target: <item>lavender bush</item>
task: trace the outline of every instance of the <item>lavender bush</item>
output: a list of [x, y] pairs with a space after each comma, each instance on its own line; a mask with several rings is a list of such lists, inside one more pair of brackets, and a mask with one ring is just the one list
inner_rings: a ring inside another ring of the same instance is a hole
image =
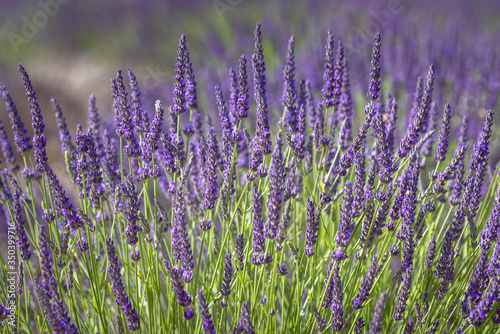
[[[79, 126], [73, 141], [58, 101], [52, 98], [67, 175], [74, 185], [64, 185], [47, 153], [44, 117], [27, 71], [19, 65], [31, 113], [32, 139], [6, 87], [0, 87], [15, 138], [9, 139], [2, 124], [0, 134], [5, 165], [0, 174], [0, 199], [9, 222], [8, 255], [2, 257], [0, 315], [5, 333], [321, 333], [494, 333], [500, 329], [500, 175], [489, 160], [494, 111], [488, 110], [479, 133], [468, 133], [468, 118], [461, 119], [459, 140], [450, 139], [455, 108], [434, 98], [441, 89], [439, 69], [430, 63], [425, 77], [412, 84], [415, 91], [410, 110], [398, 106], [399, 90], [382, 76], [383, 36], [375, 35], [364, 91], [351, 87], [349, 58], [343, 44], [328, 30], [321, 87], [315, 90], [309, 78], [296, 80], [295, 37], [289, 39], [283, 74], [283, 88], [280, 101], [269, 99], [261, 24], [254, 31], [254, 53], [240, 57], [238, 69], [229, 69], [229, 90], [214, 86], [216, 105], [205, 111], [199, 109], [196, 79], [185, 34], [178, 43], [172, 102], [156, 100], [153, 119], [145, 110], [137, 78], [130, 69], [125, 76], [121, 69], [111, 80], [115, 129], [104, 129], [94, 95], [89, 98], [88, 127]], [[396, 131], [399, 108], [410, 116], [402, 133]], [[271, 113], [282, 111], [274, 123]]]

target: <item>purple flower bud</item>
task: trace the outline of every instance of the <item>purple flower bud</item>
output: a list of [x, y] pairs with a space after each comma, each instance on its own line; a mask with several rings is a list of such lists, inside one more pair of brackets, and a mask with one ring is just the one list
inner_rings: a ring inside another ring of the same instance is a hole
[[356, 321], [354, 329], [354, 333], [357, 334], [362, 334], [365, 326], [365, 322], [363, 318], [364, 317], [359, 317]]
[[286, 263], [281, 263], [283, 264], [279, 265], [278, 264], [277, 271], [278, 276], [286, 276], [288, 273], [286, 265]]

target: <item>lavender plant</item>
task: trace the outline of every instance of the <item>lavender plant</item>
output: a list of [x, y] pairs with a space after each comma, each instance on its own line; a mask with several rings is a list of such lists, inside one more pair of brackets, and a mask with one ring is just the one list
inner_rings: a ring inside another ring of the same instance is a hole
[[[216, 104], [200, 112], [194, 69], [189, 57], [187, 36], [181, 35], [177, 50], [172, 104], [156, 101], [151, 122], [141, 98], [140, 83], [132, 71], [128, 70], [129, 91], [121, 70], [111, 80], [115, 129], [103, 129], [94, 94], [89, 99], [88, 129], [78, 125], [74, 142], [65, 121], [63, 105], [52, 99], [66, 171], [55, 170], [47, 147], [44, 118], [34, 87], [25, 68], [19, 64], [31, 114], [32, 140], [6, 86], [0, 86], [14, 136], [14, 147], [0, 123], [0, 138], [5, 164], [0, 174], [0, 201], [8, 221], [8, 253], [1, 261], [0, 319], [5, 333], [377, 333], [496, 333], [500, 319], [500, 179], [498, 167], [492, 169], [493, 110], [486, 111], [483, 128], [473, 137], [477, 139], [466, 171], [467, 120], [464, 116], [459, 141], [452, 139], [454, 114], [450, 103], [443, 108], [439, 133], [435, 133], [439, 117], [440, 68], [430, 64], [426, 84], [420, 76], [414, 95], [390, 84], [391, 73], [383, 72], [384, 51], [381, 34], [375, 34], [369, 73], [362, 92], [350, 83], [348, 53], [328, 30], [322, 80], [301, 77], [295, 55], [295, 36], [290, 37], [286, 54], [281, 101], [272, 100], [267, 85], [262, 26], [256, 25], [252, 58], [254, 101], [250, 101], [247, 55], [239, 57], [239, 70], [229, 69], [229, 92], [221, 82], [215, 88]], [[409, 125], [404, 133], [397, 133], [398, 108], [410, 94]], [[323, 82], [320, 88], [311, 82]]]

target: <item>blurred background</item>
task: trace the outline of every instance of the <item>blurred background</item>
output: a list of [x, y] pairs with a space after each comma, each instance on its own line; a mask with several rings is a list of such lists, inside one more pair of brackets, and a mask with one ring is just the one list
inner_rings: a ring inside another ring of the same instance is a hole
[[[418, 75], [425, 77], [429, 64], [436, 65], [435, 101], [439, 107], [451, 101], [457, 114], [468, 113], [471, 118], [471, 134], [479, 128], [486, 109], [498, 107], [498, 93], [500, 89], [500, 0], [437, 1], [422, 0], [340, 1], [316, 0], [303, 1], [207, 0], [162, 1], [100, 0], [50, 0], [28, 1], [0, 0], [0, 80], [11, 92], [25, 123], [30, 124], [29, 110], [17, 64], [22, 63], [28, 71], [39, 98], [46, 124], [48, 152], [54, 168], [64, 170], [54, 115], [49, 102], [51, 95], [59, 99], [72, 136], [78, 123], [85, 124], [88, 96], [96, 93], [98, 106], [105, 124], [112, 125], [113, 110], [109, 84], [117, 69], [133, 69], [140, 84], [144, 107], [152, 116], [155, 99], [161, 99], [165, 105], [171, 104], [173, 72], [178, 40], [182, 32], [187, 35], [188, 45], [200, 96], [200, 110], [215, 117], [214, 84], [221, 85], [228, 99], [228, 68], [238, 66], [238, 57], [243, 54], [250, 58], [253, 50], [253, 31], [257, 22], [262, 23], [265, 57], [267, 69], [271, 124], [277, 122], [273, 115], [281, 114], [282, 75], [288, 38], [294, 33], [296, 40], [297, 78], [310, 80], [318, 98], [322, 83], [323, 61], [327, 30], [332, 29], [335, 40], [343, 40], [350, 65], [351, 81], [356, 93], [356, 110], [363, 110], [366, 100], [372, 42], [376, 31], [382, 34], [382, 52], [383, 88], [399, 98], [401, 130], [406, 129], [405, 122]], [[13, 138], [3, 104], [0, 108], [0, 118]], [[461, 118], [453, 117], [453, 124], [456, 128]]]

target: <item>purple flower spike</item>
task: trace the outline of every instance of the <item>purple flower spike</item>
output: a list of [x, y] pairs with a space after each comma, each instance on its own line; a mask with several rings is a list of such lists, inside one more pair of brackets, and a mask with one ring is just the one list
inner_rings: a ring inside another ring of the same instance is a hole
[[188, 62], [188, 54], [186, 42], [186, 36], [182, 34], [178, 44], [177, 53], [177, 61], [175, 67], [173, 103], [172, 111], [174, 115], [179, 115], [183, 114], [186, 110], [185, 103], [185, 93], [186, 89], [185, 76], [186, 71]]
[[334, 52], [334, 41], [332, 31], [328, 29], [328, 33], [327, 42], [325, 48], [326, 52], [324, 68], [323, 77], [324, 84], [321, 93], [323, 99], [322, 103], [324, 107], [329, 108], [334, 105], [334, 92], [335, 78], [334, 74], [335, 70], [334, 59], [335, 59]]
[[286, 263], [281, 263], [283, 264], [279, 265], [278, 264], [277, 271], [278, 276], [286, 276], [288, 273]]
[[217, 144], [216, 133], [213, 127], [211, 127], [208, 134], [207, 151], [207, 160], [205, 164], [203, 172], [205, 181], [205, 192], [203, 206], [205, 210], [211, 210], [215, 208], [218, 195], [217, 179], [216, 170], [217, 148]]
[[276, 137], [275, 149], [272, 155], [272, 159], [270, 168], [269, 177], [270, 188], [268, 206], [268, 220], [265, 227], [266, 237], [274, 240], [278, 232], [279, 218], [286, 178], [284, 158], [282, 152], [282, 134], [280, 131]]
[[297, 130], [297, 120], [296, 113], [297, 105], [296, 107], [297, 94], [295, 86], [295, 39], [293, 35], [292, 35], [288, 43], [287, 60], [283, 74], [283, 92], [281, 101], [285, 109], [285, 124], [289, 127], [290, 132], [295, 133]]
[[247, 61], [246, 56], [242, 55], [239, 62], [239, 75], [238, 79], [239, 83], [238, 95], [236, 105], [235, 114], [240, 120], [248, 117], [249, 103], [248, 84], [247, 65]]
[[365, 276], [363, 283], [353, 301], [352, 306], [353, 310], [359, 310], [364, 307], [364, 302], [368, 299], [369, 295], [374, 283], [374, 281], [378, 273], [382, 266], [383, 263], [377, 262], [377, 258], [374, 254], [371, 265], [368, 272]]
[[379, 96], [380, 91], [381, 87], [381, 81], [380, 56], [381, 40], [380, 33], [377, 33], [374, 39], [371, 64], [371, 69], [369, 86], [367, 95], [368, 99], [374, 102]]
[[28, 99], [32, 117], [33, 138], [34, 154], [34, 158], [36, 165], [37, 171], [41, 173], [45, 171], [46, 166], [48, 159], [45, 148], [46, 144], [46, 139], [44, 132], [45, 127], [41, 111], [35, 91], [31, 83], [31, 81], [27, 73], [22, 65], [18, 64], [19, 71], [22, 75], [22, 77]]
[[200, 312], [200, 316], [203, 322], [203, 326], [205, 334], [215, 334], [215, 328], [213, 324], [210, 312], [205, 297], [203, 293], [203, 290], [199, 289], [198, 290], [198, 297]]
[[11, 226], [14, 225], [15, 229], [15, 233], [17, 238], [18, 248], [20, 253], [20, 257], [24, 260], [29, 260], [31, 256], [30, 247], [28, 242], [28, 238], [24, 227], [25, 221], [22, 214], [21, 191], [16, 180], [8, 173], [7, 175], [14, 189], [14, 192], [12, 196], [12, 209], [13, 217], [7, 217], [12, 221], [8, 224]]
[[402, 282], [396, 304], [394, 308], [393, 318], [396, 322], [403, 319], [403, 314], [407, 306], [407, 302], [409, 297], [410, 289], [412, 279], [413, 263], [410, 266], [404, 269]]
[[164, 110], [161, 101], [157, 100], [155, 103], [155, 116], [152, 122], [151, 121], [149, 132], [145, 135], [144, 142], [144, 146], [146, 150], [152, 153], [159, 149], [159, 141], [162, 129], [162, 125], [164, 120]]
[[365, 326], [365, 322], [363, 318], [364, 317], [359, 317], [356, 321], [354, 331], [355, 334], [362, 334]]
[[396, 152], [396, 155], [400, 158], [407, 157], [410, 152], [414, 147], [418, 140], [422, 131], [424, 131], [429, 115], [429, 112], [432, 101], [432, 95], [434, 87], [434, 67], [435, 66], [431, 65], [427, 77], [427, 83], [424, 95], [420, 104], [419, 103], [418, 111], [415, 116], [412, 123], [409, 127], [407, 132], [405, 136], [402, 140], [399, 147]]
[[432, 237], [430, 243], [429, 241], [428, 249], [424, 265], [422, 272], [423, 275], [425, 270], [427, 273], [431, 272], [432, 267], [434, 262], [435, 252], [436, 242], [434, 237]]
[[19, 166], [16, 163], [16, 159], [13, 153], [12, 147], [8, 139], [7, 134], [4, 127], [3, 122], [0, 121], [0, 144], [2, 152], [8, 166], [8, 170], [12, 172], [19, 170]]
[[252, 211], [253, 217], [253, 248], [254, 252], [258, 252], [259, 253], [264, 252], [265, 248], [264, 230], [263, 226], [262, 217], [262, 204], [263, 198], [258, 191], [258, 187], [256, 184], [253, 189], [252, 197], [253, 201]]
[[227, 298], [230, 294], [231, 292], [231, 284], [233, 272], [233, 267], [231, 259], [231, 252], [228, 251], [225, 256], [225, 261], [224, 276], [222, 282], [221, 295]]
[[189, 53], [186, 48], [186, 73], [185, 71], [186, 77], [186, 103], [187, 107], [191, 110], [197, 110], [198, 106], [198, 97], [197, 93], [195, 77], [192, 64], [189, 57]]
[[147, 113], [143, 110], [141, 100], [140, 93], [136, 77], [132, 71], [132, 70], [128, 69], [129, 84], [130, 86], [132, 101], [131, 99], [132, 105], [133, 121], [135, 125], [137, 133], [140, 135], [147, 132], [149, 121]]
[[102, 150], [101, 126], [101, 122], [96, 104], [96, 98], [94, 94], [91, 94], [89, 98], [88, 107], [88, 119], [87, 124], [89, 128], [91, 128], [94, 135], [94, 139], [99, 149], [99, 154], [101, 154]]
[[[333, 270], [332, 279], [329, 287], [333, 290], [333, 298], [331, 302], [332, 318], [331, 326], [333, 330], [338, 332], [342, 329], [344, 325], [343, 313], [343, 300], [342, 283], [339, 274], [339, 267], [337, 262]], [[328, 280], [325, 278], [325, 282]], [[325, 307], [325, 304], [322, 305]]]
[[315, 247], [317, 240], [317, 233], [319, 229], [319, 217], [316, 217], [315, 209], [314, 204], [311, 197], [307, 197], [307, 208], [306, 237], [306, 241], [305, 255], [309, 257], [313, 256], [315, 253]]
[[3, 99], [5, 103], [7, 112], [10, 120], [11, 128], [13, 132], [14, 138], [14, 143], [16, 147], [18, 153], [22, 155], [26, 153], [31, 150], [32, 146], [30, 142], [30, 137], [28, 133], [24, 127], [24, 125], [19, 115], [16, 107], [9, 92], [4, 85], [0, 85], [0, 89]]
[[241, 315], [239, 319], [238, 318], [237, 326], [234, 331], [234, 333], [256, 334], [255, 333], [255, 331], [251, 321], [251, 318], [247, 301], [242, 302]]
[[372, 314], [372, 320], [370, 323], [370, 328], [367, 334], [377, 334], [382, 333], [383, 327], [382, 329], [383, 323], [383, 314], [387, 297], [387, 293], [383, 292], [377, 301]]
[[345, 183], [343, 193], [344, 191], [343, 199], [341, 204], [339, 224], [338, 232], [335, 241], [339, 246], [344, 248], [348, 246], [354, 228], [354, 224], [352, 222], [352, 205], [353, 201], [352, 190], [352, 183], [348, 181]]
[[438, 141], [438, 146], [436, 151], [435, 158], [438, 161], [444, 161], [446, 157], [448, 146], [450, 127], [450, 122], [452, 111], [450, 104], [446, 104], [444, 109], [442, 121], [441, 128]]
[[130, 112], [130, 107], [127, 100], [127, 93], [126, 93], [121, 70], [118, 70], [116, 78], [111, 78], [111, 86], [113, 94], [115, 114], [115, 119], [116, 131], [119, 136], [125, 138], [126, 142], [127, 142], [123, 150], [125, 156], [130, 158], [133, 157], [138, 157], [140, 153], [140, 148], [135, 137], [133, 119], [133, 117]]
[[256, 27], [254, 35], [255, 46], [252, 58], [252, 62], [254, 75], [254, 88], [255, 92], [254, 97], [257, 104], [257, 122], [256, 127], [257, 147], [260, 154], [267, 155], [271, 153], [271, 139], [268, 116], [266, 91], [265, 87], [266, 81], [265, 68], [265, 64], [262, 45], [261, 26], [259, 22]]
[[126, 204], [125, 207], [125, 215], [127, 223], [126, 230], [125, 228], [127, 243], [130, 245], [135, 245], [138, 241], [137, 233], [140, 231], [140, 227], [137, 224], [139, 220], [138, 212], [139, 208], [139, 200], [138, 193], [135, 188], [133, 181], [133, 177], [130, 175], [124, 178], [123, 194], [124, 194]]
[[185, 291], [181, 278], [182, 277], [181, 272], [177, 266], [173, 267], [169, 260], [167, 259], [163, 262], [166, 266], [167, 272], [170, 278], [173, 289], [177, 299], [178, 299], [178, 304], [183, 307], [188, 307], [192, 302], [191, 296]]
[[57, 281], [53, 274], [53, 255], [50, 246], [50, 241], [44, 232], [44, 227], [42, 226], [39, 233], [39, 250], [41, 273], [41, 280], [38, 276], [33, 279], [33, 283], [40, 305], [49, 325], [54, 332], [61, 333], [77, 334], [79, 329], [72, 323], [62, 299], [59, 293]]
[[[181, 180], [180, 186], [174, 190], [173, 199], [172, 201], [173, 211], [172, 242], [174, 261], [177, 262], [182, 261], [183, 280], [187, 282], [191, 282], [193, 278], [192, 272], [194, 268], [193, 255], [188, 233], [187, 229], [186, 212], [186, 208], [184, 192], [184, 181]], [[187, 175], [187, 170], [185, 170], [182, 175]], [[189, 167], [188, 164], [185, 168]]]
[[236, 241], [236, 256], [238, 261], [237, 270], [243, 270], [245, 262], [244, 253], [244, 238], [243, 233], [239, 233], [237, 238]]

